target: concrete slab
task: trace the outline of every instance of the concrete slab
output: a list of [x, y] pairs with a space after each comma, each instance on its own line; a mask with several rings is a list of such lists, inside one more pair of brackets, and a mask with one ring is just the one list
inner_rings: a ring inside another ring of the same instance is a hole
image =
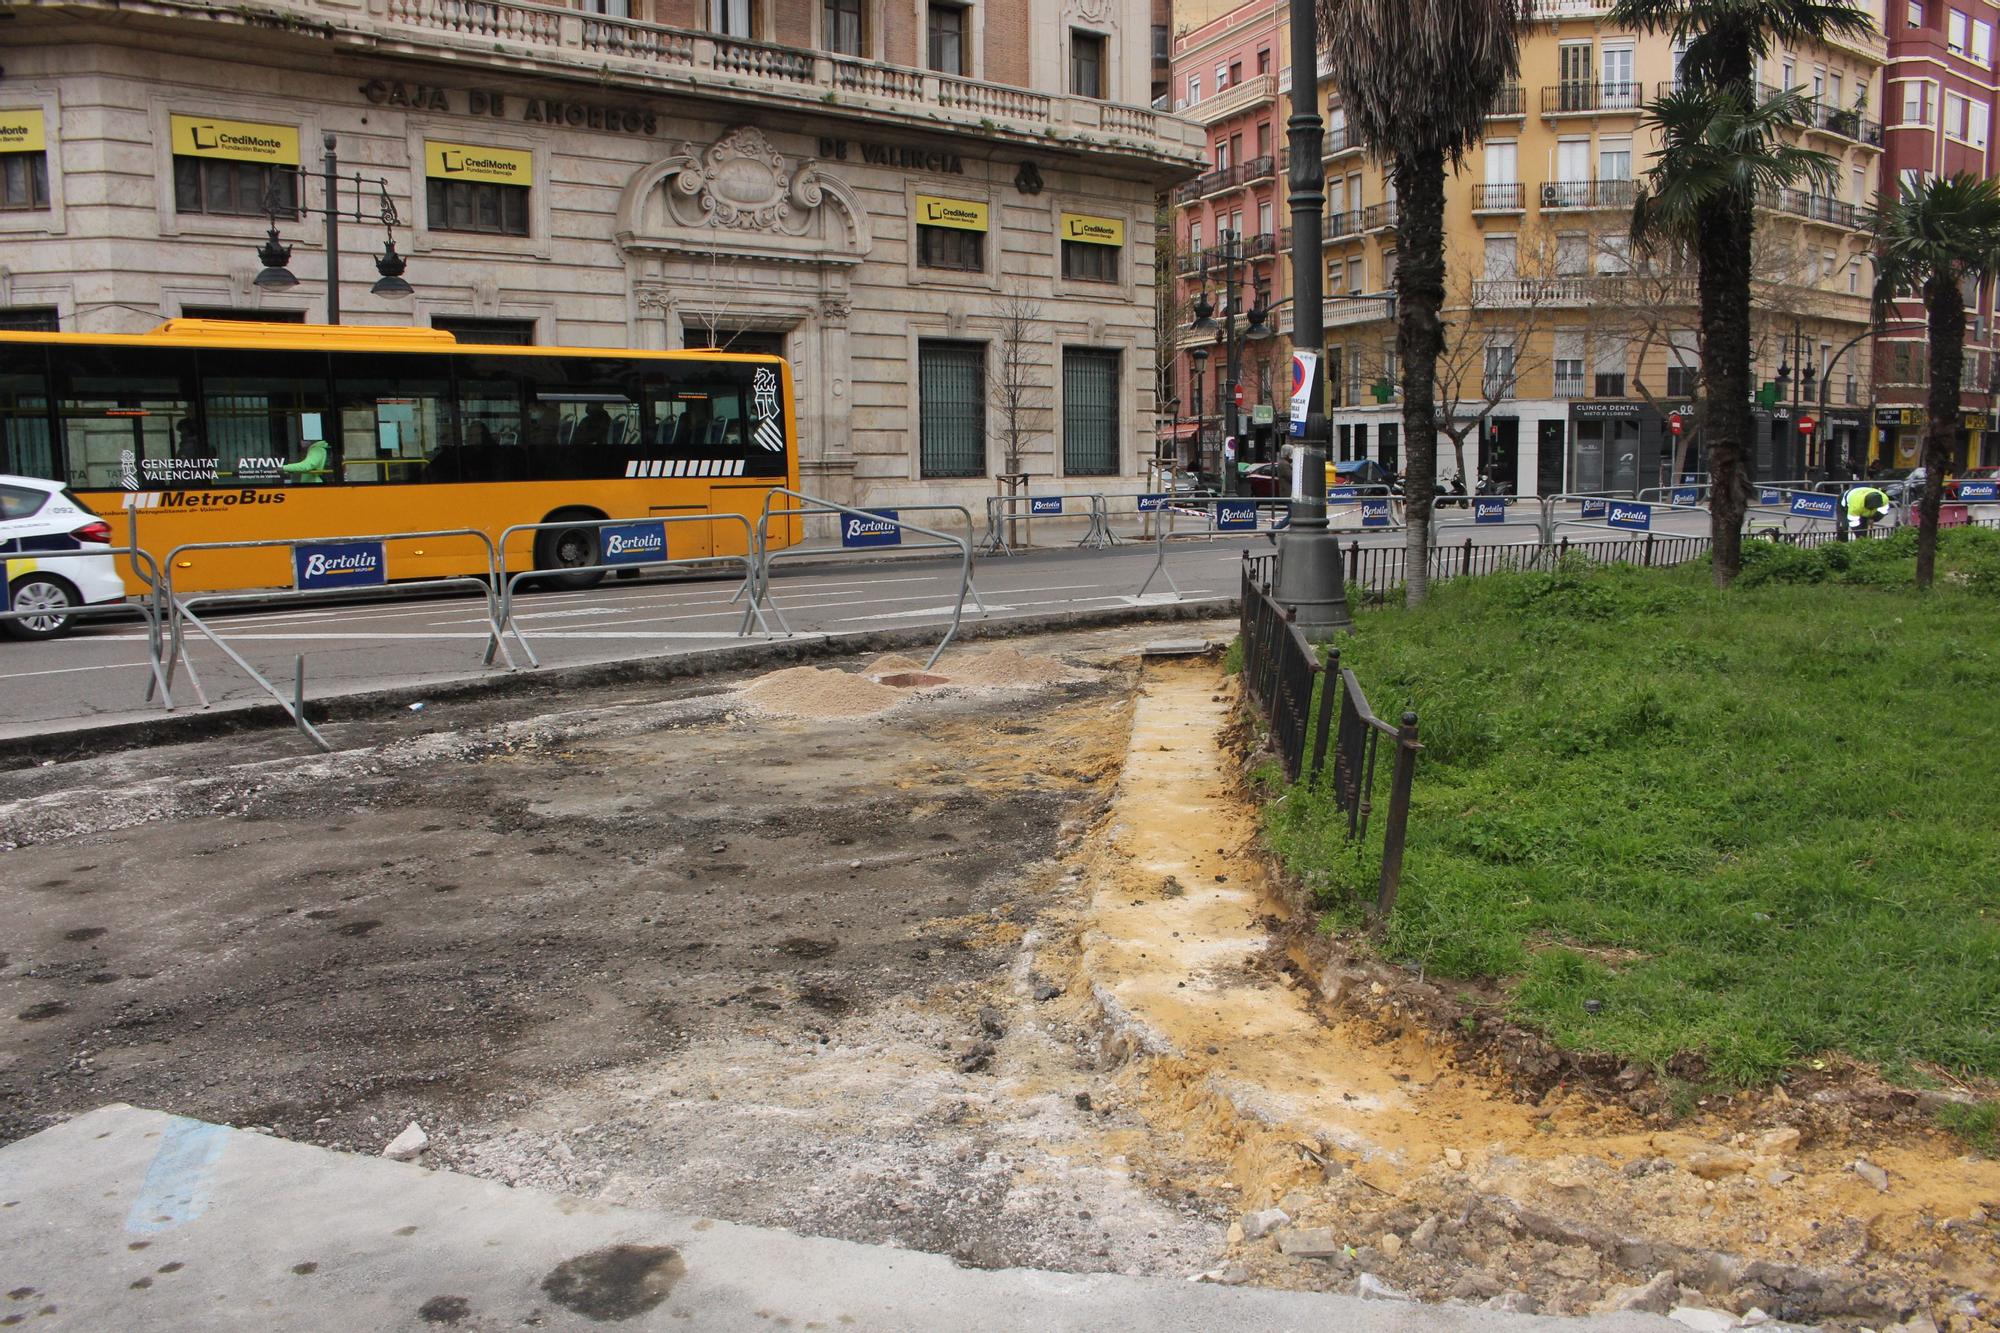
[[293, 1329], [708, 1328], [1147, 1330], [1227, 1327], [1239, 1331], [1330, 1328], [1376, 1333], [1502, 1333], [1590, 1328], [1595, 1333], [1662, 1333], [1677, 1326], [1652, 1316], [1625, 1314], [1578, 1321], [1151, 1278], [959, 1269], [940, 1256], [819, 1239], [552, 1196], [387, 1160], [342, 1154], [123, 1105], [103, 1108], [0, 1150], [0, 1326], [40, 1329]]

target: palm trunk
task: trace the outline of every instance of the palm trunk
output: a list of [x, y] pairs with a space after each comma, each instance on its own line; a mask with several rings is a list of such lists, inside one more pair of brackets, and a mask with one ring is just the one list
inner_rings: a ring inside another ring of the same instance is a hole
[[1930, 587], [1934, 578], [1944, 471], [1951, 458], [1951, 447], [1960, 416], [1960, 390], [1963, 358], [1964, 298], [1953, 273], [1935, 271], [1925, 285], [1930, 358], [1924, 450], [1925, 486], [1919, 505], [1919, 531], [1915, 582], [1919, 590]]
[[1436, 489], [1437, 421], [1435, 394], [1436, 367], [1444, 345], [1440, 313], [1445, 295], [1445, 263], [1443, 249], [1444, 189], [1444, 153], [1439, 149], [1399, 157], [1394, 165], [1399, 211], [1398, 319], [1397, 348], [1402, 367], [1403, 423], [1406, 457], [1406, 606], [1415, 607], [1427, 598], [1432, 511]]
[[1741, 569], [1741, 534], [1750, 492], [1744, 463], [1753, 433], [1751, 397], [1751, 234], [1753, 222], [1749, 201], [1723, 196], [1704, 208], [1698, 244], [1702, 404], [1701, 418], [1709, 462], [1713, 582], [1725, 588]]

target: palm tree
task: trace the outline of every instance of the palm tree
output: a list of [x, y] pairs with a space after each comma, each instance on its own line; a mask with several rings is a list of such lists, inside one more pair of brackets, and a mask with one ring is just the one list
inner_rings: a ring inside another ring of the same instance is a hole
[[1751, 437], [1751, 267], [1754, 209], [1758, 196], [1806, 179], [1830, 190], [1836, 170], [1829, 156], [1785, 142], [1785, 134], [1803, 122], [1809, 108], [1803, 95], [1786, 91], [1758, 104], [1747, 99], [1742, 85], [1672, 91], [1648, 106], [1647, 123], [1658, 132], [1660, 146], [1636, 193], [1630, 231], [1643, 253], [1670, 246], [1697, 259], [1702, 420], [1709, 463], [1713, 578], [1724, 587], [1740, 569], [1740, 540], [1750, 489], [1743, 458]]
[[[1717, 584], [1727, 584], [1740, 569], [1740, 530], [1748, 499], [1748, 479], [1740, 464], [1754, 431], [1749, 396], [1749, 316], [1755, 191], [1739, 188], [1706, 189], [1686, 237], [1698, 241], [1703, 432], [1710, 456], [1713, 569]], [[1678, 68], [1679, 83], [1689, 93], [1715, 93], [1735, 98], [1732, 116], [1717, 106], [1709, 128], [1727, 138], [1751, 129], [1748, 115], [1757, 105], [1754, 73], [1776, 42], [1793, 45], [1867, 33], [1874, 24], [1868, 11], [1836, 0], [1614, 0], [1608, 23], [1668, 35], [1685, 50]], [[1701, 119], [1690, 106], [1673, 109], [1684, 126]], [[1677, 92], [1654, 106], [1656, 121], [1660, 106], [1685, 94]]]
[[1959, 418], [1965, 320], [1964, 283], [1977, 282], [2000, 271], [2000, 185], [1966, 172], [1946, 178], [1930, 178], [1904, 190], [1893, 201], [1885, 194], [1878, 206], [1876, 302], [1883, 308], [1900, 293], [1920, 288], [1926, 308], [1929, 348], [1928, 418], [1924, 436], [1925, 485], [1919, 504], [1919, 533], [1916, 578], [1918, 588], [1927, 588], [1933, 581], [1943, 474], [1949, 462], [1952, 439]]
[[[1457, 164], [1483, 134], [1486, 115], [1501, 87], [1519, 75], [1519, 31], [1533, 0], [1317, 0], [1318, 36], [1353, 134], [1389, 170], [1398, 202], [1397, 351], [1402, 370], [1403, 425], [1406, 453], [1406, 601], [1413, 607], [1426, 597], [1430, 523], [1436, 480], [1437, 428], [1434, 385], [1444, 339], [1440, 312], [1446, 292], [1443, 235], [1445, 167]], [[1308, 95], [1310, 72], [1295, 71], [1294, 96]]]

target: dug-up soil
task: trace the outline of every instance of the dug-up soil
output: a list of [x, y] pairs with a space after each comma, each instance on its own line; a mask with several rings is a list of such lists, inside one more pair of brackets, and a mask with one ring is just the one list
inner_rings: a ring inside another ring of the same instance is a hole
[[579, 1196], [944, 1253], [965, 1264], [1127, 1272], [1574, 1312], [1625, 1303], [1719, 1329], [1756, 1314], [1849, 1327], [1992, 1327], [2000, 1174], [1946, 1138], [1877, 1119], [1849, 1099], [1725, 1103], [1673, 1124], [1493, 1043], [1462, 1044], [1433, 1023], [1420, 979], [1305, 948], [1271, 884], [1228, 743], [1234, 689], [1213, 661], [1140, 667], [1135, 650], [1158, 632], [1135, 628], [1056, 637], [926, 662], [902, 656], [699, 683], [472, 704], [328, 727], [337, 752], [305, 757], [291, 735], [230, 738], [0, 775], [0, 1142], [106, 1102], [125, 1101], [371, 1153], [414, 1119], [430, 1135], [429, 1164]]

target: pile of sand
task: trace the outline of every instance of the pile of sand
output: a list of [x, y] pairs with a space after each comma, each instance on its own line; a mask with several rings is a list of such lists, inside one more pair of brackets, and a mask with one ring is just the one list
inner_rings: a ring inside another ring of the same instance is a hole
[[860, 674], [866, 677], [873, 678], [911, 672], [921, 672], [925, 670], [925, 662], [897, 653], [890, 653], [881, 656], [861, 670]]
[[995, 688], [1032, 688], [1091, 678], [1092, 673], [1071, 667], [1054, 657], [1027, 655], [1014, 648], [1002, 647], [976, 656], [962, 657], [940, 663], [937, 669], [958, 685]]
[[856, 674], [805, 665], [769, 673], [752, 681], [740, 691], [742, 698], [762, 711], [776, 715], [827, 718], [866, 716], [884, 712], [906, 697], [906, 693]]

